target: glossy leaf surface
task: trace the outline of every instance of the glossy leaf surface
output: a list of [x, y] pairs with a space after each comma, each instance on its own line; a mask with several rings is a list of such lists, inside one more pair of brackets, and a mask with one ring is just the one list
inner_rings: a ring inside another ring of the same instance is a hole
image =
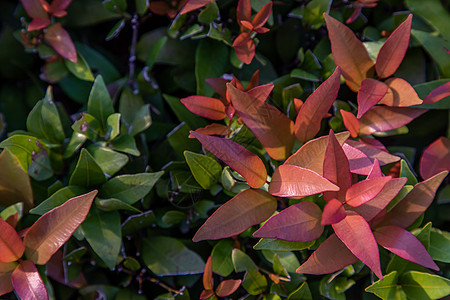
[[361, 82], [361, 86], [357, 94], [358, 110], [357, 118], [360, 119], [366, 112], [380, 101], [385, 96], [388, 91], [388, 86], [384, 83], [380, 81], [370, 78], [366, 78]]
[[190, 96], [179, 100], [192, 112], [203, 117], [214, 120], [223, 120], [226, 116], [225, 111], [225, 107], [222, 101], [214, 98], [202, 96]]
[[389, 88], [387, 92], [384, 97], [379, 101], [387, 106], [400, 107], [405, 107], [409, 106], [422, 104], [423, 101], [421, 100], [412, 86], [404, 79], [398, 78], [393, 77], [386, 80], [385, 83]]
[[242, 281], [240, 279], [236, 280], [230, 279], [229, 280], [225, 280], [223, 281], [217, 286], [216, 291], [216, 295], [219, 297], [226, 297], [230, 295], [236, 291], [239, 287], [240, 286]]
[[38, 270], [33, 262], [29, 260], [24, 260], [26, 261], [22, 261], [12, 274], [11, 278], [14, 289], [18, 295], [21, 299], [42, 300], [49, 299], [47, 291], [43, 281], [39, 274]]

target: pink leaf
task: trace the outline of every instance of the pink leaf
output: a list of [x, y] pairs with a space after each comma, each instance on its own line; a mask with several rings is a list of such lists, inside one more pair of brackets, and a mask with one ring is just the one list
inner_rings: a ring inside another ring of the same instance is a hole
[[375, 158], [374, 162], [370, 171], [366, 179], [371, 179], [383, 177], [384, 175], [381, 170], [379, 162], [377, 158]]
[[236, 54], [239, 59], [240, 60], [246, 64], [250, 64], [253, 59], [255, 55], [255, 45], [249, 33], [243, 32], [235, 39], [232, 46], [234, 47]]
[[295, 122], [295, 135], [300, 142], [304, 143], [313, 138], [320, 131], [321, 120], [331, 107], [335, 100], [340, 86], [341, 69], [337, 67], [333, 74], [314, 91], [307, 99], [301, 107]]
[[11, 280], [11, 275], [18, 265], [18, 263], [16, 262], [2, 263], [0, 261], [0, 296], [2, 296], [7, 293], [13, 291], [13, 288]]
[[191, 131], [191, 135], [198, 139], [203, 146], [241, 175], [244, 177], [249, 185], [254, 188], [258, 188], [265, 184], [267, 177], [267, 172], [264, 164], [260, 158], [239, 144], [228, 139], [204, 135], [203, 134]]
[[383, 104], [388, 106], [399, 107], [404, 107], [422, 104], [423, 101], [421, 100], [416, 92], [412, 86], [406, 81], [400, 78], [388, 78], [385, 82], [389, 89], [384, 97], [379, 101]]
[[213, 89], [221, 98], [225, 98], [226, 96], [226, 83], [228, 82], [226, 79], [222, 78], [206, 78], [205, 80]]
[[245, 20], [246, 21], [251, 21], [251, 15], [252, 11], [251, 4], [250, 0], [239, 0], [238, 3], [236, 11], [236, 15], [238, 24], [241, 24], [241, 21]]
[[194, 242], [205, 240], [215, 240], [238, 235], [252, 226], [260, 223], [266, 220], [275, 212], [277, 205], [276, 199], [268, 193], [262, 190], [248, 189], [240, 193], [218, 208], [206, 221], [200, 228], [195, 235], [193, 239]]
[[278, 214], [273, 216], [259, 229], [253, 234], [254, 237], [261, 238], [274, 238], [294, 242], [305, 242], [314, 240], [320, 237], [323, 231], [323, 227], [320, 223], [322, 213], [319, 207], [313, 202], [309, 201], [305, 201], [291, 206], [283, 210]]
[[33, 18], [33, 19], [30, 23], [27, 29], [28, 31], [32, 31], [42, 29], [48, 26], [51, 22], [48, 18], [44, 18], [36, 17], [37, 18]]
[[17, 233], [14, 228], [1, 218], [0, 219], [0, 263], [6, 263], [15, 261], [19, 259], [24, 253], [25, 247], [21, 239]]
[[73, 0], [53, 0], [50, 6], [50, 8], [49, 12], [53, 13], [57, 13], [65, 10], [69, 5], [72, 1]]
[[237, 280], [229, 279], [221, 282], [216, 289], [216, 295], [219, 297], [226, 297], [230, 295], [236, 291], [239, 287], [241, 283], [241, 280], [239, 279]]
[[429, 104], [437, 102], [442, 99], [446, 97], [450, 96], [450, 81], [436, 88], [429, 93], [423, 101], [423, 104]]
[[359, 182], [353, 185], [347, 190], [346, 195], [346, 204], [347, 204], [353, 207], [357, 207], [371, 200], [377, 196], [388, 182], [393, 178], [389, 176], [382, 177], [371, 179], [367, 179]]
[[366, 220], [361, 216], [355, 212], [351, 211], [347, 211], [347, 217], [340, 222], [332, 225], [333, 228], [336, 234], [343, 243], [348, 247], [350, 251], [372, 270], [378, 278], [383, 279], [380, 263], [379, 253], [377, 244], [370, 227]]
[[372, 161], [365, 153], [358, 149], [349, 145], [350, 144], [344, 143], [342, 147], [349, 162], [350, 169], [351, 173], [363, 175], [367, 175], [370, 171], [372, 168]]
[[358, 109], [358, 113], [357, 118], [360, 119], [366, 112], [380, 101], [386, 94], [388, 90], [388, 86], [384, 83], [380, 81], [370, 78], [366, 78], [361, 82], [361, 86], [359, 91], [357, 95]]
[[341, 109], [340, 111], [343, 121], [344, 125], [350, 133], [353, 138], [354, 138], [358, 137], [359, 133], [359, 122], [353, 113], [345, 111], [346, 110]]
[[255, 16], [252, 21], [252, 24], [254, 28], [259, 28], [263, 26], [266, 23], [270, 16], [272, 11], [273, 2], [271, 0], [270, 2], [264, 5], [258, 12]]
[[[229, 127], [226, 126], [221, 124], [215, 123], [207, 125], [203, 128], [199, 128], [195, 130], [195, 132], [206, 135], [215, 135], [226, 136], [230, 134], [232, 132]], [[190, 133], [189, 138], [193, 138], [195, 137], [191, 134]]]
[[302, 197], [320, 193], [326, 191], [338, 191], [340, 187], [338, 187], [323, 177], [311, 170], [291, 165], [284, 164], [278, 167], [272, 176], [272, 180], [269, 186], [269, 193], [276, 196], [283, 197]]
[[183, 8], [180, 13], [181, 15], [192, 11], [200, 8], [214, 1], [212, 0], [189, 0]]
[[207, 299], [213, 296], [214, 296], [214, 290], [203, 290], [201, 293], [199, 298], [203, 300], [203, 299]]
[[[347, 144], [352, 147], [364, 153], [372, 162], [376, 159], [378, 159], [380, 164], [380, 165], [384, 165], [392, 163], [400, 160], [401, 159], [397, 156], [393, 155], [386, 151], [374, 146], [356, 141], [351, 140], [347, 140], [346, 143]], [[344, 143], [343, 147], [345, 152], [351, 148], [347, 148]], [[367, 142], [368, 139], [363, 140]]]
[[41, 4], [40, 0], [20, 0], [24, 8], [28, 15], [34, 19], [35, 18], [47, 19], [49, 18], [46, 11], [44, 9]]
[[225, 110], [225, 106], [222, 101], [214, 98], [203, 96], [190, 96], [180, 100], [186, 107], [190, 111], [193, 113], [209, 119], [216, 120], [221, 120], [226, 118]]
[[60, 23], [56, 23], [46, 28], [44, 38], [50, 43], [54, 50], [64, 58], [69, 60], [76, 64], [77, 60], [77, 52], [70, 36], [67, 31], [63, 29]]
[[409, 45], [411, 28], [412, 20], [412, 13], [407, 18], [389, 37], [385, 42], [381, 48], [379, 52], [377, 57], [375, 66], [376, 70], [378, 76], [382, 78], [386, 78], [392, 75], [397, 69], [401, 63], [404, 57]]
[[370, 146], [374, 147], [379, 150], [386, 152], [388, 152], [388, 151], [384, 145], [381, 142], [374, 138], [366, 137], [359, 137], [359, 142], [367, 145]]
[[91, 206], [93, 200], [97, 193], [97, 189], [89, 193], [69, 199], [63, 204], [51, 210], [39, 218], [29, 229], [24, 237], [25, 251], [27, 258], [38, 264], [46, 264], [51, 257], [71, 236], [78, 227], [85, 219]]
[[334, 233], [326, 239], [308, 259], [308, 260], [299, 267], [296, 271], [298, 273], [313, 274], [318, 275], [332, 273], [337, 271], [349, 265], [356, 263], [358, 259]]
[[265, 85], [257, 86], [247, 91], [247, 93], [253, 96], [259, 100], [263, 102], [265, 101], [272, 91], [274, 87], [274, 85], [272, 84], [267, 84]]
[[326, 205], [323, 210], [321, 224], [324, 225], [329, 225], [340, 222], [341, 221], [346, 217], [346, 212], [343, 203], [336, 199], [331, 199]]
[[48, 294], [44, 283], [34, 263], [30, 260], [26, 260], [21, 262], [17, 268], [14, 271], [11, 278], [14, 289], [18, 295], [21, 299], [34, 300], [43, 300], [48, 299]]
[[243, 121], [265, 148], [267, 152], [273, 159], [278, 160], [286, 159], [290, 154], [295, 141], [295, 137], [293, 133], [294, 129], [294, 124], [289, 118], [273, 106], [259, 100], [253, 96], [236, 88], [232, 84], [227, 84], [228, 90], [232, 104]]
[[450, 171], [450, 140], [445, 137], [440, 137], [426, 148], [423, 153], [420, 162], [420, 173], [423, 179], [427, 179], [438, 173], [442, 171]]

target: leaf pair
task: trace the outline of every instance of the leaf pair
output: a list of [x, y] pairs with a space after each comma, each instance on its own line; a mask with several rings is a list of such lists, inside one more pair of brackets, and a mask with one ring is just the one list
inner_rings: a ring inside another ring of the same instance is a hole
[[226, 297], [230, 295], [236, 291], [239, 287], [241, 283], [241, 279], [235, 280], [231, 279], [222, 281], [214, 291], [213, 267], [212, 264], [213, 260], [211, 256], [209, 256], [207, 261], [205, 267], [203, 275], [203, 283], [204, 289], [200, 295], [200, 299], [207, 299], [214, 296], [222, 297]]

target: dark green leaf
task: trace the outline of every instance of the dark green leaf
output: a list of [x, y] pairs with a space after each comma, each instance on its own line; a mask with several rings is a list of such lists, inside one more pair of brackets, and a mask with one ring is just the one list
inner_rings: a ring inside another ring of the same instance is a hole
[[175, 151], [175, 152], [180, 159], [184, 159], [184, 151], [187, 150], [194, 152], [200, 152], [201, 148], [201, 144], [195, 139], [188, 139], [190, 128], [186, 123], [182, 122], [170, 132], [167, 135], [167, 139], [169, 143]]
[[105, 137], [106, 140], [112, 140], [118, 136], [120, 132], [120, 121], [121, 115], [118, 113], [114, 113], [110, 115], [109, 115], [106, 122], [107, 126]]
[[107, 35], [105, 39], [107, 41], [109, 41], [117, 37], [125, 26], [125, 20], [123, 19], [121, 19], [114, 25]]
[[136, 6], [136, 10], [137, 12], [140, 16], [144, 15], [147, 11], [148, 10], [149, 0], [136, 0], [135, 2]]
[[432, 227], [430, 235], [430, 245], [429, 252], [434, 260], [441, 261], [446, 263], [450, 263], [450, 233], [445, 231], [440, 230]]
[[207, 24], [211, 23], [219, 17], [219, 8], [216, 2], [214, 1], [205, 6], [203, 10], [199, 13], [198, 18], [199, 23]]
[[120, 102], [119, 110], [122, 115], [122, 126], [126, 128], [126, 132], [130, 135], [133, 136], [143, 131], [148, 128], [151, 124], [151, 118], [148, 104], [145, 105], [141, 95], [136, 95], [129, 89], [124, 89], [121, 95]]
[[409, 165], [408, 162], [403, 159], [402, 158], [401, 163], [400, 173], [399, 177], [406, 177], [408, 180], [406, 184], [408, 185], [412, 185], [414, 186], [418, 182], [416, 177], [412, 170], [411, 170]]
[[171, 211], [167, 211], [161, 218], [161, 221], [165, 224], [171, 226], [175, 225], [186, 219], [186, 213], [182, 212], [183, 211], [169, 210]]
[[236, 272], [240, 272], [252, 270], [256, 271], [259, 269], [258, 268], [251, 258], [245, 253], [242, 251], [238, 249], [233, 249], [232, 252], [232, 260], [235, 271]]
[[64, 158], [68, 158], [75, 154], [75, 153], [84, 143], [87, 139], [87, 138], [84, 134], [80, 134], [80, 133], [74, 131], [72, 134], [71, 138], [64, 152]]
[[187, 109], [180, 101], [180, 99], [163, 93], [163, 97], [170, 106], [171, 108], [174, 112], [180, 122], [185, 122], [190, 128], [194, 130], [201, 127], [206, 127], [207, 123], [204, 119], [194, 114]]
[[103, 0], [102, 5], [111, 12], [116, 13], [122, 13], [126, 11], [127, 7], [127, 1], [125, 0]]
[[290, 242], [282, 240], [274, 239], [268, 239], [262, 238], [254, 247], [254, 249], [259, 250], [285, 251], [289, 251], [302, 250], [307, 249], [311, 247], [315, 244], [315, 241], [305, 242]]
[[104, 211], [108, 211], [125, 210], [141, 213], [142, 212], [138, 209], [118, 199], [111, 198], [109, 199], [104, 199], [96, 198], [95, 201], [96, 207]]
[[[430, 81], [425, 83], [414, 85], [414, 88], [418, 95], [420, 99], [425, 99], [431, 91], [440, 86], [450, 81], [449, 79], [440, 79], [442, 80], [438, 80]], [[446, 97], [435, 103], [433, 103], [421, 105], [419, 107], [423, 108], [432, 109], [450, 109], [450, 97]]]
[[448, 32], [448, 25], [450, 22], [450, 15], [448, 11], [448, 6], [446, 9], [439, 0], [428, 0], [425, 2], [418, 0], [406, 0], [405, 2], [411, 12], [425, 19], [429, 23], [448, 41], [450, 41], [450, 35]]
[[329, 0], [311, 0], [305, 7], [303, 15], [303, 20], [310, 26], [315, 29], [317, 29], [321, 27], [324, 22], [323, 15], [323, 13], [328, 13], [330, 8], [331, 2], [333, 1]]
[[[81, 119], [77, 120], [72, 126], [72, 128], [76, 133], [81, 134], [85, 136], [89, 139], [95, 141], [102, 134], [102, 130], [100, 122], [93, 116], [87, 113], [82, 113], [82, 115]], [[81, 139], [77, 138], [76, 142]], [[76, 144], [74, 145], [78, 145], [80, 144]]]
[[156, 41], [151, 47], [148, 53], [146, 61], [146, 65], [148, 66], [150, 70], [152, 69], [154, 64], [156, 61], [161, 50], [166, 43], [168, 38], [165, 35], [157, 40]]
[[30, 210], [30, 213], [40, 215], [42, 215], [54, 208], [62, 204], [68, 200], [74, 197], [87, 193], [89, 190], [83, 187], [75, 186], [68, 186], [60, 189], [33, 209]]
[[141, 267], [141, 266], [138, 260], [132, 257], [128, 256], [124, 261], [123, 263], [124, 267], [130, 270], [135, 271], [139, 270]]
[[152, 226], [156, 222], [156, 218], [153, 212], [154, 211], [147, 211], [140, 214], [133, 215], [127, 218], [122, 225], [122, 232], [124, 236], [128, 236], [128, 235], [132, 234], [138, 230], [148, 227]]
[[69, 181], [69, 185], [74, 185], [84, 187], [90, 187], [100, 185], [106, 181], [103, 171], [92, 156], [86, 149], [82, 149], [80, 155], [79, 159], [75, 168], [71, 176]]
[[337, 300], [346, 299], [344, 292], [356, 283], [354, 280], [343, 277], [333, 277], [333, 275], [328, 275], [321, 278], [319, 290], [321, 295], [326, 297], [329, 299], [333, 299]]
[[297, 289], [291, 293], [289, 295], [287, 299], [290, 300], [313, 300], [309, 287], [307, 282], [303, 282], [298, 289]]
[[111, 142], [112, 148], [115, 150], [133, 155], [134, 156], [140, 156], [140, 152], [137, 147], [134, 137], [131, 136], [127, 134], [126, 134], [118, 137], [118, 138]]
[[105, 174], [113, 175], [123, 168], [127, 164], [129, 160], [127, 155], [122, 154], [111, 149], [106, 147], [101, 147], [96, 144], [91, 144], [87, 149], [92, 156]]
[[106, 123], [108, 116], [114, 113], [113, 104], [109, 93], [107, 89], [103, 79], [101, 75], [98, 75], [95, 79], [94, 83], [91, 90], [88, 101], [88, 113], [94, 117], [102, 124], [103, 128], [106, 128]]

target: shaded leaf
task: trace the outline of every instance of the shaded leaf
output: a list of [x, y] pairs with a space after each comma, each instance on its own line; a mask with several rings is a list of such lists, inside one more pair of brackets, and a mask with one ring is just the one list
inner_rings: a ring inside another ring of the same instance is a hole
[[221, 120], [226, 118], [225, 109], [223, 102], [217, 99], [209, 97], [201, 96], [190, 96], [180, 100], [191, 112], [206, 118], [214, 120]]
[[98, 208], [104, 211], [128, 210], [135, 212], [140, 213], [142, 212], [138, 209], [128, 204], [121, 200], [112, 198], [108, 199], [104, 199], [96, 198], [95, 203], [97, 208]]
[[93, 86], [89, 95], [88, 104], [88, 113], [93, 116], [100, 122], [105, 129], [108, 116], [114, 113], [114, 110], [112, 101], [104, 81], [102, 76], [98, 75], [95, 79]]
[[276, 239], [269, 239], [263, 238], [259, 240], [259, 241], [253, 248], [257, 250], [261, 250], [284, 251], [289, 251], [302, 250], [307, 249], [311, 247], [315, 244], [315, 241], [303, 242], [290, 242], [282, 240]]
[[11, 280], [11, 275], [18, 265], [18, 263], [16, 262], [11, 262], [7, 263], [0, 263], [0, 296], [13, 291], [13, 286]]
[[446, 296], [450, 294], [450, 280], [446, 278], [437, 275], [426, 273], [419, 272], [415, 271], [409, 271], [401, 275], [399, 279], [403, 289], [407, 295], [411, 299], [415, 299], [419, 300], [426, 299], [438, 299]]
[[212, 290], [214, 285], [214, 281], [212, 271], [212, 258], [213, 257], [209, 256], [205, 265], [205, 266], [202, 279], [203, 283], [203, 286], [205, 290]]
[[74, 63], [77, 63], [77, 53], [74, 45], [72, 40], [70, 36], [67, 32], [61, 25], [59, 22], [54, 24], [47, 27], [44, 36], [46, 40], [50, 43], [54, 50], [64, 58], [69, 60]]
[[240, 249], [234, 248], [232, 251], [232, 260], [235, 272], [237, 273], [252, 270], [258, 271], [258, 267], [248, 255]]
[[[203, 128], [199, 128], [195, 130], [195, 132], [206, 135], [216, 135], [225, 136], [229, 135], [232, 131], [226, 126], [221, 124], [215, 123], [211, 124], [210, 124]], [[194, 137], [194, 136], [190, 134], [189, 136], [190, 138]]]
[[229, 276], [234, 270], [234, 268], [231, 256], [233, 248], [233, 242], [230, 240], [220, 240], [214, 247], [211, 253], [213, 266], [213, 272], [222, 276], [225, 277]]
[[106, 178], [103, 171], [89, 152], [84, 148], [81, 151], [79, 159], [75, 168], [69, 180], [69, 185], [74, 185], [84, 187], [89, 187], [96, 186], [105, 182]]
[[21, 239], [14, 228], [4, 220], [0, 217], [0, 263], [7, 263], [15, 261], [22, 257], [23, 253], [24, 253], [25, 247]]
[[347, 190], [345, 198], [345, 203], [351, 206], [356, 207], [361, 205], [371, 200], [377, 196], [381, 192], [384, 187], [392, 178], [391, 176], [385, 176], [387, 177], [382, 177], [364, 180], [357, 183], [353, 185]]
[[239, 287], [240, 286], [242, 281], [240, 279], [236, 280], [230, 279], [229, 280], [225, 280], [223, 281], [217, 286], [216, 291], [216, 295], [219, 297], [225, 297], [230, 295], [236, 291]]
[[91, 144], [87, 149], [101, 169], [105, 173], [111, 176], [115, 174], [120, 170], [128, 163], [129, 159], [127, 155], [118, 152], [110, 149], [109, 147], [100, 147], [96, 144]]
[[426, 148], [423, 153], [420, 162], [420, 173], [423, 179], [428, 179], [434, 175], [443, 171], [450, 171], [450, 139], [444, 137], [440, 137]]
[[305, 281], [294, 291], [288, 295], [288, 300], [313, 300], [310, 289], [309, 288], [308, 283]]
[[331, 199], [326, 205], [324, 208], [322, 215], [321, 222], [322, 225], [329, 225], [340, 222], [341, 221], [346, 217], [346, 214], [345, 209], [343, 203], [336, 199]]
[[19, 265], [13, 272], [11, 278], [12, 284], [16, 292], [21, 299], [40, 300], [50, 299], [49, 298], [46, 288], [42, 279], [34, 263], [30, 260], [23, 260]]
[[450, 262], [450, 235], [448, 232], [433, 228], [432, 227], [430, 235], [430, 246], [428, 250], [430, 254], [434, 260], [440, 261], [448, 263]]
[[242, 286], [249, 294], [254, 295], [259, 295], [264, 292], [267, 288], [267, 280], [265, 276], [258, 271], [254, 269], [247, 271], [241, 284]]
[[450, 82], [448, 82], [434, 89], [427, 95], [422, 104], [429, 104], [437, 102], [449, 96], [450, 96]]
[[423, 101], [421, 100], [412, 86], [408, 82], [403, 79], [394, 77], [386, 80], [385, 83], [389, 88], [385, 96], [379, 101], [383, 104], [394, 107], [405, 107], [409, 106], [422, 104]]
[[237, 56], [239, 60], [246, 64], [250, 64], [252, 61], [255, 55], [255, 44], [249, 33], [245, 32], [243, 32], [235, 39], [232, 46], [234, 47]]
[[366, 112], [380, 101], [385, 96], [388, 91], [388, 85], [380, 81], [370, 78], [366, 78], [361, 82], [361, 86], [359, 90], [357, 95], [358, 109], [358, 113], [357, 118], [360, 119]]
[[30, 210], [30, 213], [40, 215], [42, 215], [54, 208], [62, 204], [71, 198], [87, 193], [88, 189], [82, 187], [74, 186], [67, 186], [60, 189], [49, 197], [43, 201], [37, 206]]

